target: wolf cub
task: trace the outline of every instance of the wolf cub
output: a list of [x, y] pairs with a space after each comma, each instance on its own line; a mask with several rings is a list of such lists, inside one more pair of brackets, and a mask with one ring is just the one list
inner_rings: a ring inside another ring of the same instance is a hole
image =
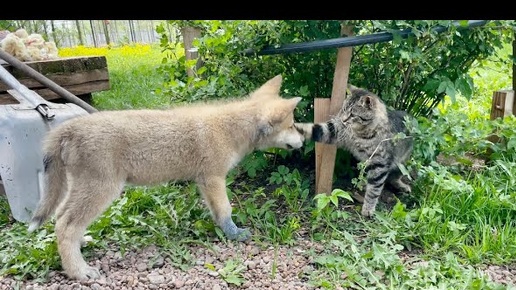
[[45, 190], [34, 213], [28, 231], [34, 231], [56, 211], [56, 223], [55, 227], [58, 250], [65, 273], [71, 278], [79, 279], [100, 278], [99, 269], [88, 266], [81, 253], [80, 246], [85, 231], [92, 221], [105, 211], [120, 194], [125, 184], [149, 185], [176, 180], [186, 180], [195, 181], [215, 222], [223, 231], [228, 239], [243, 241], [251, 236], [247, 229], [237, 227], [232, 219], [232, 209], [226, 191], [226, 175], [245, 155], [254, 151], [273, 147], [289, 149], [301, 148], [305, 138], [294, 126], [294, 111], [301, 97], [286, 99], [279, 96], [282, 78], [279, 74], [268, 81], [247, 97], [227, 101], [187, 105], [165, 110], [140, 110], [104, 111], [68, 120], [48, 133], [43, 145]]
[[[402, 174], [397, 164], [404, 164], [409, 158], [412, 152], [413, 142], [405, 126], [404, 121], [408, 114], [403, 111], [388, 110], [382, 100], [376, 95], [367, 90], [349, 85], [351, 95], [346, 98], [339, 113], [328, 121], [323, 123], [295, 123], [296, 127], [305, 134], [305, 138], [328, 144], [333, 144], [348, 151], [360, 161], [366, 161], [364, 171], [367, 179], [365, 196], [361, 214], [368, 217], [373, 214], [385, 183], [388, 182], [402, 192], [411, 192], [411, 187], [401, 179]], [[397, 133], [406, 133], [405, 138], [396, 138]]]

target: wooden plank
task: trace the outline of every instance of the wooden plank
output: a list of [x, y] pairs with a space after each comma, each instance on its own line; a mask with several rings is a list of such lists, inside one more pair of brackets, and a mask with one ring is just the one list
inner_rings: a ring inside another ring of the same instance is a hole
[[[352, 47], [338, 48], [337, 58], [334, 75], [332, 92], [330, 104], [330, 115], [336, 115], [342, 106], [346, 93], [347, 84], [349, 73], [352, 54]], [[322, 150], [321, 162], [319, 172], [316, 171], [316, 193], [325, 193], [330, 194], [332, 190], [333, 177], [336, 153], [337, 149], [336, 145], [326, 145]], [[351, 36], [353, 31], [352, 26], [342, 26], [340, 35]]]
[[[85, 95], [94, 92], [102, 91], [110, 89], [110, 85], [108, 81], [95, 81], [63, 87], [71, 93], [77, 96]], [[42, 97], [47, 100], [51, 100], [63, 98], [54, 92], [49, 89], [45, 88], [43, 89], [35, 89], [34, 91]], [[6, 92], [0, 94], [0, 104], [14, 104], [18, 103], [15, 99]]]
[[[346, 95], [348, 79], [349, 75], [352, 53], [352, 47], [338, 48], [337, 60], [334, 74], [332, 92], [331, 98], [331, 102], [330, 115], [336, 115], [341, 108]], [[352, 26], [343, 26], [341, 33], [343, 35], [352, 36], [353, 32]]]
[[[109, 87], [109, 74], [107, 68], [102, 69], [96, 69], [89, 71], [80, 71], [75, 73], [63, 74], [50, 74], [45, 76], [59, 85], [64, 88], [75, 85], [87, 83], [92, 82], [107, 82]], [[28, 88], [33, 90], [36, 89], [45, 88], [42, 84], [32, 78], [26, 77], [20, 78], [20, 77], [16, 79]], [[5, 92], [10, 89], [4, 82], [0, 81], [0, 93]]]
[[[330, 98], [314, 98], [314, 123], [324, 122], [329, 119], [330, 105]], [[320, 167], [322, 155], [329, 145], [317, 142], [315, 144], [315, 152], [316, 172], [320, 172]], [[315, 187], [318, 192], [318, 182], [319, 178], [316, 178], [316, 182]]]
[[[75, 73], [83, 71], [88, 71], [96, 69], [103, 69], [107, 68], [107, 61], [105, 56], [87, 56], [85, 57], [71, 57], [48, 60], [25, 62], [24, 63], [37, 71], [45, 75], [48, 75], [60, 73]], [[8, 64], [2, 64], [15, 78], [24, 78], [25, 74], [20, 70]]]
[[[83, 57], [71, 57], [29, 62], [25, 62], [28, 66], [42, 74], [47, 78], [71, 93], [77, 96], [91, 96], [91, 93], [110, 89], [109, 75], [105, 56], [87, 56]], [[21, 83], [38, 94], [46, 100], [55, 100], [63, 98], [33, 78], [28, 76], [22, 71], [15, 67], [5, 62], [0, 64]], [[7, 91], [10, 87], [0, 80], [0, 104], [14, 104], [18, 103]]]

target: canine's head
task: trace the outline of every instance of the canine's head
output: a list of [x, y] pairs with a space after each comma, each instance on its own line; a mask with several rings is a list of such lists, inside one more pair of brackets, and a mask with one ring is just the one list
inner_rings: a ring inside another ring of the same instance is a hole
[[282, 98], [279, 94], [282, 81], [281, 74], [267, 81], [267, 82], [251, 94], [250, 99], [257, 102], [257, 107], [260, 111], [258, 118], [257, 137], [256, 149], [278, 148], [291, 149], [296, 149], [302, 147], [304, 140], [304, 136], [294, 127], [294, 110], [302, 98], [298, 97], [288, 99]]

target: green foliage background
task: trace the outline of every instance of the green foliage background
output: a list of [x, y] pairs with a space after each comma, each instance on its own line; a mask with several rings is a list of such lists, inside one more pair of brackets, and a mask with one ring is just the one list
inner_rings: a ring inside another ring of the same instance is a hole
[[[242, 95], [278, 73], [284, 76], [284, 91], [285, 95], [305, 97], [297, 116], [300, 121], [313, 121], [313, 110], [309, 107], [315, 97], [330, 97], [332, 86], [336, 55], [335, 48], [303, 53], [293, 53], [278, 55], [257, 55], [247, 56], [242, 53], [247, 49], [258, 51], [262, 48], [279, 46], [283, 44], [308, 42], [339, 37], [342, 25], [353, 26], [354, 35], [366, 35], [382, 32], [393, 32], [394, 41], [354, 46], [350, 71], [349, 82], [357, 86], [366, 88], [378, 94], [393, 108], [406, 110], [415, 116], [429, 116], [446, 94], [454, 100], [457, 93], [470, 99], [475, 89], [468, 71], [474, 63], [486, 59], [505, 43], [509, 42], [513, 36], [514, 21], [488, 21], [486, 25], [465, 30], [468, 21], [383, 20], [379, 21], [324, 21], [312, 20], [232, 21], [169, 21], [179, 27], [191, 25], [202, 29], [202, 37], [194, 43], [204, 63], [194, 77], [186, 77], [186, 67], [194, 67], [195, 61], [187, 62], [184, 56], [177, 56], [174, 44], [183, 45], [180, 39], [170, 40], [162, 24], [157, 30], [161, 37], [162, 48], [168, 55], [161, 69], [168, 76], [167, 85], [171, 97], [188, 101], [203, 98], [214, 98], [229, 95]], [[403, 30], [410, 30], [412, 35], [403, 40], [398, 33]], [[446, 26], [445, 32], [437, 33], [434, 29], [438, 26]]]
[[[160, 68], [165, 80], [163, 91], [174, 102], [188, 102], [206, 99], [245, 95], [275, 75], [280, 74], [284, 76], [282, 91], [284, 96], [299, 96], [304, 97], [296, 111], [296, 120], [300, 122], [313, 122], [313, 99], [317, 97], [331, 97], [336, 58], [336, 49], [326, 49], [303, 53], [293, 53], [274, 55], [256, 55], [247, 56], [243, 52], [249, 49], [257, 51], [265, 47], [277, 47], [283, 44], [299, 43], [336, 38], [340, 36], [342, 26], [351, 26], [356, 37], [382, 32], [392, 32], [394, 37], [392, 41], [354, 47], [350, 68], [349, 83], [365, 88], [379, 95], [392, 108], [406, 110], [414, 116], [431, 117], [435, 108], [448, 96], [454, 103], [458, 95], [470, 99], [477, 92], [468, 70], [476, 66], [481, 66], [483, 61], [493, 56], [495, 52], [513, 39], [514, 21], [488, 21], [485, 25], [469, 29], [465, 28], [468, 21], [432, 20], [361, 20], [347, 21], [291, 20], [243, 21], [239, 20], [213, 21], [194, 20], [184, 21], [173, 20], [168, 23], [178, 27], [192, 26], [201, 29], [202, 35], [192, 44], [197, 47], [203, 63], [192, 78], [186, 75], [186, 68], [195, 68], [196, 60], [187, 61], [184, 54], [182, 38], [169, 39], [163, 23], [157, 27], [165, 57]], [[338, 150], [335, 173], [349, 179], [356, 176], [351, 169], [353, 161], [348, 153]], [[243, 162], [253, 174], [267, 164], [256, 152]], [[301, 157], [307, 160], [314, 157], [313, 145], [309, 144]], [[507, 63], [512, 63], [512, 56], [507, 55], [498, 61], [508, 67]], [[400, 30], [413, 32], [405, 39], [400, 38]], [[447, 27], [444, 32], [436, 33], [435, 27]]]

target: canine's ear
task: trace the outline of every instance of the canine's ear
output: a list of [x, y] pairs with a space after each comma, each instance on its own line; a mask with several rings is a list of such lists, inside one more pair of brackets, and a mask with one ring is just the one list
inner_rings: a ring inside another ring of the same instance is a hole
[[287, 103], [286, 108], [287, 112], [293, 112], [294, 110], [302, 99], [302, 97], [295, 97], [293, 98], [287, 99]]
[[274, 124], [280, 123], [282, 122], [293, 113], [295, 109], [298, 104], [302, 99], [301, 97], [293, 97], [295, 98], [285, 99], [282, 100], [283, 104], [273, 111], [271, 113], [270, 119], [273, 125]]
[[256, 90], [252, 93], [251, 97], [256, 99], [261, 98], [275, 96], [279, 96], [279, 94], [282, 82], [282, 75], [278, 75], [273, 78], [269, 80]]
[[260, 121], [258, 127], [260, 134], [267, 135], [273, 132], [275, 126], [283, 122], [287, 118], [293, 115], [294, 110], [298, 104], [302, 100], [301, 96], [288, 99], [280, 99], [275, 101], [275, 105], [272, 106], [272, 110], [267, 111], [265, 114], [266, 118]]

